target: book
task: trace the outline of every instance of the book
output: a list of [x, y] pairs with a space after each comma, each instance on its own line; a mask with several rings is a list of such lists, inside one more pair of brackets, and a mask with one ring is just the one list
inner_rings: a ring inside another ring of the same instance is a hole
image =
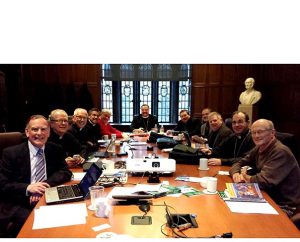
[[226, 183], [226, 190], [230, 199], [230, 201], [234, 201], [257, 202], [266, 202], [266, 200], [264, 199], [259, 187], [257, 183]]

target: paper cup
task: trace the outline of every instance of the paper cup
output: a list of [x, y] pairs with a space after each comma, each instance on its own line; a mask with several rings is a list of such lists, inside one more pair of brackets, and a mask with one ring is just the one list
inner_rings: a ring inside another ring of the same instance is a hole
[[199, 170], [208, 170], [208, 159], [206, 158], [200, 158], [199, 163]]
[[217, 189], [217, 178], [215, 177], [211, 177], [207, 178], [207, 189], [206, 187], [207, 192], [212, 193], [216, 193]]

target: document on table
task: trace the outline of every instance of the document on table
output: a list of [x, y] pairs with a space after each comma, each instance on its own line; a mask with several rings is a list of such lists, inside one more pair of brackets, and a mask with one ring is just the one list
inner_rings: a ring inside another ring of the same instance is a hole
[[86, 173], [87, 172], [73, 172], [73, 175], [72, 180], [77, 181], [81, 181], [82, 179]]
[[42, 206], [39, 208], [34, 210], [34, 216], [33, 229], [39, 229], [57, 227], [73, 225], [80, 224], [85, 224], [86, 220], [87, 212], [86, 203], [80, 203], [76, 204], [66, 204], [58, 205]]
[[268, 214], [273, 214], [278, 215], [278, 212], [267, 202], [243, 202], [229, 201], [225, 201], [231, 212], [242, 213], [249, 213]]

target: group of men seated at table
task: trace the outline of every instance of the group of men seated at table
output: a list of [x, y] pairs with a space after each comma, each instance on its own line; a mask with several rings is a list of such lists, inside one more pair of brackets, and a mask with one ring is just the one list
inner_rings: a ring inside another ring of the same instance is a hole
[[[6, 148], [3, 153], [0, 163], [0, 237], [16, 237], [23, 224], [36, 204], [44, 193], [46, 188], [62, 184], [70, 180], [72, 176], [71, 167], [81, 164], [88, 153], [98, 149], [97, 142], [104, 135], [115, 133], [117, 137], [122, 138], [125, 134], [114, 128], [108, 123], [111, 115], [110, 110], [103, 110], [99, 113], [99, 109], [93, 108], [87, 112], [85, 109], [79, 108], [74, 111], [73, 122], [69, 127], [68, 113], [61, 109], [52, 110], [48, 119], [41, 115], [34, 115], [30, 117], [24, 130], [28, 140], [21, 144]], [[250, 127], [249, 118], [245, 112], [235, 111], [232, 116], [232, 130], [224, 124], [221, 114], [205, 107], [202, 112], [202, 120], [192, 118], [187, 110], [180, 110], [180, 119], [173, 130], [188, 132], [194, 142], [208, 145], [200, 145], [200, 150], [208, 159], [208, 165], [231, 165], [230, 174], [234, 182], [254, 182], [259, 184], [260, 188], [268, 193], [271, 197], [290, 217], [300, 212], [300, 169], [297, 161], [290, 149], [275, 138], [275, 129], [272, 121], [265, 119], [256, 120]], [[130, 127], [132, 132], [148, 132], [159, 125], [157, 118], [149, 113], [149, 106], [145, 104], [141, 108], [141, 114], [134, 117]], [[255, 172], [248, 174], [246, 167], [252, 167]], [[170, 134], [172, 130], [167, 130], [166, 135]], [[79, 158], [73, 155], [80, 154]]]

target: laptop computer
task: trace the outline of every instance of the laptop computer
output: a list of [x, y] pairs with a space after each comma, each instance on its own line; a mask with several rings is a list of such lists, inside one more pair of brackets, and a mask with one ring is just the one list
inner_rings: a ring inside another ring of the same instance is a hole
[[188, 132], [183, 132], [187, 145], [187, 146], [191, 147], [191, 142], [192, 144], [190, 136]]
[[51, 204], [55, 204], [71, 202], [80, 201], [85, 199], [89, 192], [89, 187], [95, 185], [95, 184], [101, 175], [102, 173], [102, 169], [95, 164], [92, 164], [82, 179], [79, 184], [52, 187], [50, 188], [46, 188], [45, 192], [45, 196], [46, 204], [50, 205]]
[[107, 158], [109, 157], [109, 153], [108, 150], [111, 144], [112, 144], [112, 140], [111, 139], [107, 146], [104, 152], [99, 152], [101, 151], [95, 152], [94, 152], [93, 156], [99, 158]]

